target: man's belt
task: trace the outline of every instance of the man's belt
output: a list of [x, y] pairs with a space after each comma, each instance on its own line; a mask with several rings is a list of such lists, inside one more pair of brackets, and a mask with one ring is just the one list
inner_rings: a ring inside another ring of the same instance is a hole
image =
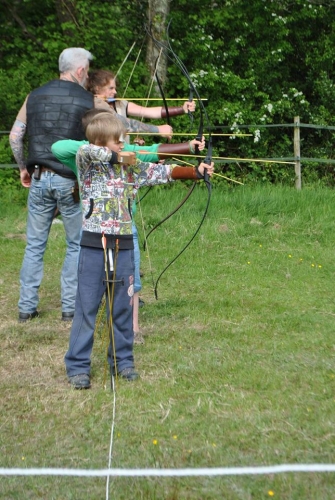
[[41, 176], [41, 173], [45, 171], [49, 171], [50, 172], [55, 173], [52, 169], [39, 165], [35, 165], [34, 168], [33, 176], [35, 180], [39, 180]]

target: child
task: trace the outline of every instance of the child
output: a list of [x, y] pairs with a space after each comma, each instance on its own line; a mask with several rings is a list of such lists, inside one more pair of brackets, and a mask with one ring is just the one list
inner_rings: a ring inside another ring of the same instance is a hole
[[[87, 125], [86, 134], [89, 144], [80, 145], [76, 159], [80, 183], [83, 218], [82, 234], [78, 270], [78, 285], [74, 317], [69, 342], [69, 348], [65, 356], [66, 369], [69, 381], [75, 389], [90, 388], [90, 361], [97, 312], [104, 292], [111, 298], [111, 307], [107, 299], [107, 314], [109, 318], [112, 309], [108, 358], [112, 374], [129, 381], [136, 380], [139, 376], [134, 367], [133, 345], [134, 337], [132, 315], [134, 275], [134, 259], [131, 209], [134, 193], [138, 187], [166, 183], [178, 179], [202, 179], [205, 167], [211, 176], [213, 172], [213, 165], [200, 164], [197, 168], [143, 162], [135, 157], [135, 153], [122, 153], [123, 141], [126, 131], [120, 121], [110, 113], [100, 113]], [[52, 151], [58, 157], [63, 157], [69, 144], [73, 147], [73, 141], [59, 141], [53, 145]]]
[[[196, 144], [201, 152], [205, 146], [204, 136], [201, 141], [194, 140], [187, 142], [176, 144], [153, 144], [149, 146], [145, 146], [131, 145], [125, 141], [123, 151], [133, 151], [143, 161], [156, 163], [160, 161], [164, 161], [168, 156], [172, 156], [183, 153], [187, 154], [195, 152]], [[143, 344], [144, 340], [141, 334], [139, 326], [139, 294], [141, 289], [140, 266], [140, 253], [137, 229], [134, 222], [134, 216], [136, 208], [135, 200], [132, 205], [132, 210], [133, 222], [132, 226], [134, 249], [135, 271], [134, 278], [133, 315], [134, 343]], [[88, 144], [88, 141], [67, 141], [65, 152], [63, 146], [59, 147], [57, 143], [52, 146], [52, 150], [55, 155], [61, 162], [67, 166], [78, 176], [76, 161], [76, 154], [80, 146], [84, 144]], [[99, 114], [107, 112], [105, 109], [94, 108], [86, 111], [82, 118], [82, 124], [85, 135], [87, 126], [93, 118]]]

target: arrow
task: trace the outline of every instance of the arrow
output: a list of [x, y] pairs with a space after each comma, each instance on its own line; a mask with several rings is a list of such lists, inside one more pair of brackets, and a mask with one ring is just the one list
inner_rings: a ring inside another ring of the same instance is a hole
[[[135, 100], [140, 101], [162, 101], [162, 98], [147, 98], [143, 97], [131, 98], [127, 97], [117, 98], [105, 97], [105, 100], [107, 100], [107, 102], [112, 102], [120, 100], [124, 100], [135, 101]], [[173, 101], [187, 101], [190, 99], [188, 98], [166, 98], [166, 100]], [[205, 98], [200, 100], [204, 101], [206, 101], [209, 99]], [[102, 99], [104, 98], [102, 97], [101, 97]]]
[[[243, 158], [234, 158], [226, 157], [212, 156], [213, 159], [229, 160], [236, 161], [260, 162], [269, 163], [273, 163], [290, 164], [295, 165], [295, 162], [282, 161], [272, 160], [261, 159]], [[201, 158], [205, 159], [207, 157], [195, 154], [177, 154], [176, 156], [186, 157]], [[138, 150], [140, 151], [136, 151], [136, 154], [147, 154], [147, 151], [142, 151]], [[166, 155], [170, 157], [171, 153], [159, 153], [159, 155]]]
[[[165, 134], [158, 133], [154, 132], [127, 132], [127, 135], [155, 135], [153, 136], [160, 135], [167, 135]], [[253, 136], [253, 134], [242, 134], [244, 133], [238, 134], [233, 134], [235, 133], [227, 134], [214, 134], [216, 133], [210, 135], [215, 136]], [[173, 132], [172, 136], [191, 136], [193, 137], [197, 134], [193, 133], [175, 133]], [[203, 133], [202, 135], [204, 136], [208, 136], [211, 134], [207, 133]]]

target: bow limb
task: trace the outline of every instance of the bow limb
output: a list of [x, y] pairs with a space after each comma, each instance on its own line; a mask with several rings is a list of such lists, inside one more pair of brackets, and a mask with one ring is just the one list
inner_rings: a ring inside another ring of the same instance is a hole
[[[159, 226], [165, 222], [177, 212], [186, 202], [193, 192], [196, 184], [196, 182], [194, 182], [186, 194], [186, 195], [176, 207], [166, 216], [155, 225], [148, 233], [145, 238], [143, 248], [145, 251], [147, 244], [147, 239]], [[162, 86], [162, 85], [158, 76], [158, 63], [160, 58], [160, 54], [156, 60], [155, 67], [155, 74], [157, 83], [163, 102], [166, 114], [166, 118], [167, 124], [171, 126], [171, 122], [169, 113], [168, 106]], [[190, 93], [189, 100], [192, 101], [193, 99], [193, 93], [190, 87]], [[191, 121], [193, 121], [193, 114], [189, 111], [188, 113], [190, 117]], [[162, 46], [161, 51], [162, 53]]]
[[170, 120], [170, 118], [168, 106], [163, 89], [162, 85], [158, 76], [158, 64], [160, 57], [161, 53], [157, 58], [156, 60], [155, 67], [155, 75], [157, 84], [162, 98], [166, 114], [166, 120], [168, 125], [171, 125]]
[[146, 244], [147, 240], [152, 233], [162, 224], [165, 222], [179, 210], [185, 203], [194, 191], [197, 182], [193, 182], [191, 186], [186, 195], [177, 206], [175, 209], [174, 209], [166, 216], [153, 227], [147, 234], [144, 242], [143, 249], [146, 250]]

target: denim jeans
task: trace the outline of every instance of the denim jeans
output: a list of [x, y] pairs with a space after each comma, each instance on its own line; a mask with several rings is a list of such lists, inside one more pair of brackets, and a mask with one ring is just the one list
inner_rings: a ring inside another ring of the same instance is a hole
[[140, 291], [142, 287], [141, 283], [140, 274], [140, 251], [138, 239], [138, 232], [135, 224], [133, 221], [132, 228], [133, 235], [134, 249], [134, 260], [135, 264], [134, 283], [134, 291], [135, 293]]
[[[64, 359], [68, 377], [85, 373], [90, 375], [91, 355], [93, 347], [96, 318], [103, 295], [106, 294], [106, 311], [108, 325], [110, 316], [109, 299], [113, 300], [112, 319], [112, 327], [109, 332], [110, 340], [107, 357], [112, 373], [119, 372], [124, 369], [134, 367], [133, 344], [134, 337], [133, 328], [133, 284], [134, 262], [133, 250], [119, 250], [116, 259], [116, 272], [108, 271], [108, 280], [114, 279], [123, 281], [110, 285], [110, 293], [107, 293], [106, 272], [104, 257], [104, 253], [102, 249], [82, 246], [80, 251], [78, 271], [78, 285], [75, 311], [69, 341], [69, 347]], [[116, 359], [116, 368], [114, 354]]]
[[40, 180], [32, 179], [28, 200], [28, 212], [26, 236], [27, 240], [25, 252], [20, 274], [20, 298], [18, 304], [20, 313], [33, 313], [37, 308], [39, 298], [38, 293], [43, 275], [43, 259], [51, 226], [56, 208], [60, 211], [65, 230], [67, 247], [61, 275], [61, 304], [62, 312], [74, 312], [77, 283], [77, 273], [82, 221], [82, 215], [80, 203], [75, 203], [72, 196], [72, 191], [75, 181], [60, 176], [50, 171], [43, 171]]

